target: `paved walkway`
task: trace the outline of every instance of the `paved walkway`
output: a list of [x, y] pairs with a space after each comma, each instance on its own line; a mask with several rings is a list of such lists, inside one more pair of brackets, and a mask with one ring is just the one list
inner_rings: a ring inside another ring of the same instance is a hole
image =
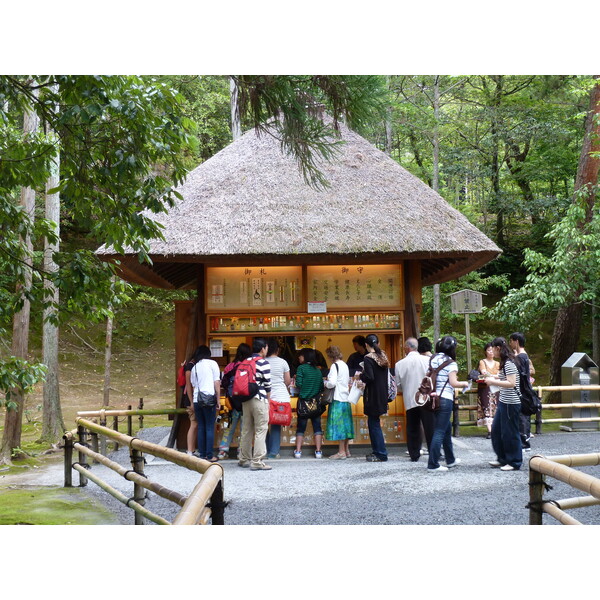
[[[269, 461], [274, 470], [255, 472], [237, 467], [237, 460], [223, 460], [225, 500], [230, 501], [225, 513], [225, 524], [244, 525], [312, 525], [387, 525], [457, 524], [462, 525], [528, 524], [528, 467], [516, 472], [503, 472], [489, 467], [488, 462], [494, 458], [489, 440], [482, 437], [461, 437], [453, 439], [456, 455], [462, 459], [462, 464], [448, 473], [432, 475], [426, 471], [425, 457], [415, 464], [405, 457], [405, 446], [393, 448], [388, 463], [367, 463], [364, 458], [369, 449], [355, 448], [353, 457], [344, 461], [311, 458], [293, 459], [291, 449], [284, 449], [281, 459]], [[539, 434], [532, 441], [532, 453], [548, 455], [600, 452], [600, 432], [558, 433]], [[149, 456], [145, 471], [149, 478], [187, 495], [198, 481], [198, 475]], [[133, 512], [114, 500], [90, 482], [87, 489], [117, 513], [123, 524], [133, 524]], [[146, 507], [171, 521], [179, 507], [150, 493]], [[133, 486], [103, 466], [95, 465], [93, 471], [125, 494], [131, 495]], [[600, 524], [600, 507], [590, 507], [572, 510], [574, 517], [586, 524]], [[547, 499], [560, 499], [584, 494], [558, 482], [552, 482], [554, 489], [546, 494]], [[138, 436], [156, 443], [166, 442], [167, 428], [141, 430]], [[124, 449], [113, 454], [113, 460], [128, 465], [128, 451]], [[600, 467], [588, 467], [580, 469], [600, 478]], [[544, 516], [544, 523], [556, 524], [552, 518]]]

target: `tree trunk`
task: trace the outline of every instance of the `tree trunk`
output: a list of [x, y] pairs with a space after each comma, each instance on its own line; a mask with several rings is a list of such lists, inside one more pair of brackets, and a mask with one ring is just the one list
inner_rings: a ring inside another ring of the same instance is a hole
[[[43, 361], [48, 369], [43, 388], [43, 419], [41, 440], [51, 443], [56, 443], [60, 441], [65, 430], [60, 401], [59, 378], [59, 363], [58, 359], [59, 345], [58, 313], [59, 293], [58, 289], [50, 279], [44, 279], [44, 287], [47, 291], [46, 299], [53, 304], [44, 308], [43, 333]], [[46, 184], [45, 207], [45, 216], [48, 221], [54, 223], [56, 236], [60, 237], [60, 193], [47, 193], [58, 186], [60, 174], [60, 152], [52, 162], [50, 176]], [[53, 274], [58, 272], [58, 266], [54, 260], [54, 254], [59, 251], [59, 240], [53, 243], [46, 239], [45, 243], [43, 264], [45, 272]], [[47, 132], [48, 137], [58, 144], [58, 137], [51, 132]]]
[[[386, 107], [385, 130], [385, 153], [389, 156], [391, 156], [392, 150], [392, 108], [391, 104]], [[391, 81], [390, 76], [387, 76], [387, 87], [389, 92], [391, 86]]]
[[[439, 193], [439, 121], [440, 99], [440, 93], [439, 76], [436, 76], [434, 82], [434, 117], [433, 148], [433, 175], [432, 179], [433, 183], [432, 188]], [[440, 337], [441, 325], [440, 288], [440, 284], [434, 284], [433, 289], [433, 317], [434, 345]]]
[[105, 371], [103, 395], [103, 407], [108, 407], [110, 403], [110, 392], [111, 370], [112, 347], [112, 343], [113, 321], [112, 317], [108, 317], [106, 325], [105, 354]]
[[[0, 464], [11, 464], [11, 459], [15, 450], [20, 447], [22, 422], [25, 400], [25, 395], [23, 389], [12, 389], [11, 394], [11, 401], [15, 402], [16, 408], [6, 408], [4, 431], [0, 451]], [[18, 358], [27, 359], [30, 315], [30, 301], [25, 297], [22, 309], [13, 317], [12, 355]], [[35, 208], [35, 191], [31, 188], [22, 188], [20, 202], [24, 211], [33, 221]], [[34, 112], [27, 111], [24, 116], [23, 134], [27, 135], [36, 131], [40, 120]], [[17, 285], [17, 293], [25, 294], [31, 289], [32, 279], [32, 273], [31, 268], [26, 268], [23, 283]], [[28, 234], [24, 240], [28, 255], [25, 259], [26, 265], [32, 266], [32, 257], [33, 247]]]
[[[589, 222], [592, 218], [596, 195], [593, 186], [597, 186], [600, 167], [600, 159], [590, 154], [600, 152], [600, 86], [597, 82], [590, 94], [590, 109], [586, 118], [585, 135], [579, 161], [575, 187], [576, 192], [585, 187], [589, 188], [587, 199], [588, 208], [585, 221]], [[550, 376], [552, 385], [559, 385], [561, 377], [561, 366], [570, 355], [576, 351], [579, 338], [583, 312], [583, 303], [575, 303], [568, 307], [561, 308], [557, 315], [553, 334], [551, 368]], [[550, 399], [551, 402], [558, 402], [559, 398], [555, 397]]]
[[241, 121], [238, 98], [239, 98], [239, 91], [234, 79], [230, 77], [230, 96], [231, 118], [231, 128], [233, 141], [237, 140], [241, 135]]

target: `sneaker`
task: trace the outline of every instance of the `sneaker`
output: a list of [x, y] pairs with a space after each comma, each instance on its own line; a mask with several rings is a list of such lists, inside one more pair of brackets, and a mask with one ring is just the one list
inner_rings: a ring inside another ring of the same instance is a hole
[[524, 452], [531, 452], [531, 447], [526, 447], [521, 450]]
[[496, 468], [496, 467], [500, 467], [503, 465], [498, 461], [490, 461], [489, 464], [490, 466]]
[[294, 458], [296, 458], [298, 459], [302, 457], [302, 452], [300, 451], [294, 451]]
[[228, 453], [224, 451], [219, 451], [218, 455], [217, 456], [219, 460], [228, 459], [229, 457]]
[[436, 474], [446, 472], [449, 470], [448, 467], [440, 465], [438, 468], [432, 469], [427, 468], [428, 473], [432, 474]]
[[322, 452], [320, 451], [315, 451], [315, 458], [320, 459], [322, 459]]
[[252, 465], [250, 468], [251, 471], [270, 470], [272, 470], [272, 466], [262, 463], [257, 465]]
[[516, 470], [514, 467], [508, 464], [506, 464], [500, 467], [501, 472], [502, 471], [511, 471]]
[[454, 462], [450, 463], [446, 465], [448, 468], [452, 468], [455, 467], [463, 461], [459, 458], [455, 458]]
[[238, 466], [244, 468], [249, 468], [250, 466], [249, 462], [248, 461], [244, 461], [240, 460], [238, 462]]
[[266, 456], [270, 459], [281, 459], [280, 454], [269, 454]]
[[378, 456], [374, 454], [369, 454], [371, 455], [367, 455], [366, 460], [369, 462], [387, 462], [388, 458], [387, 457], [383, 458]]

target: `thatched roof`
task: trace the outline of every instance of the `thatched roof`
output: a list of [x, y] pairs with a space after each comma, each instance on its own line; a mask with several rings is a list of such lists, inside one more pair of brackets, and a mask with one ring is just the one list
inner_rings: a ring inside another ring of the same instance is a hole
[[123, 278], [148, 285], [171, 288], [195, 287], [198, 262], [210, 265], [379, 263], [413, 259], [422, 260], [424, 285], [453, 279], [487, 263], [500, 253], [500, 249], [437, 193], [363, 138], [341, 124], [341, 137], [345, 142], [334, 160], [320, 166], [331, 186], [319, 191], [305, 184], [294, 158], [283, 154], [278, 140], [267, 134], [258, 135], [252, 130], [189, 173], [185, 182], [179, 189], [184, 199], [167, 213], [154, 218], [164, 226], [165, 240], [152, 240], [149, 252], [155, 264], [151, 267], [141, 266], [133, 254], [122, 257], [103, 247], [97, 253], [106, 259], [122, 259]]

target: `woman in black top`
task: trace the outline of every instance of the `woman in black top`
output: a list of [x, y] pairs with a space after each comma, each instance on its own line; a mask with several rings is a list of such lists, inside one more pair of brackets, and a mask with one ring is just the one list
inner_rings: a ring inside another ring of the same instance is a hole
[[369, 435], [373, 452], [365, 458], [370, 462], [384, 462], [388, 460], [387, 451], [380, 421], [380, 417], [388, 412], [388, 373], [390, 366], [388, 358], [379, 345], [378, 337], [374, 334], [370, 334], [366, 338], [367, 353], [364, 357], [364, 371], [355, 373], [355, 379], [365, 382], [365, 388], [363, 396], [364, 412], [368, 418]]

